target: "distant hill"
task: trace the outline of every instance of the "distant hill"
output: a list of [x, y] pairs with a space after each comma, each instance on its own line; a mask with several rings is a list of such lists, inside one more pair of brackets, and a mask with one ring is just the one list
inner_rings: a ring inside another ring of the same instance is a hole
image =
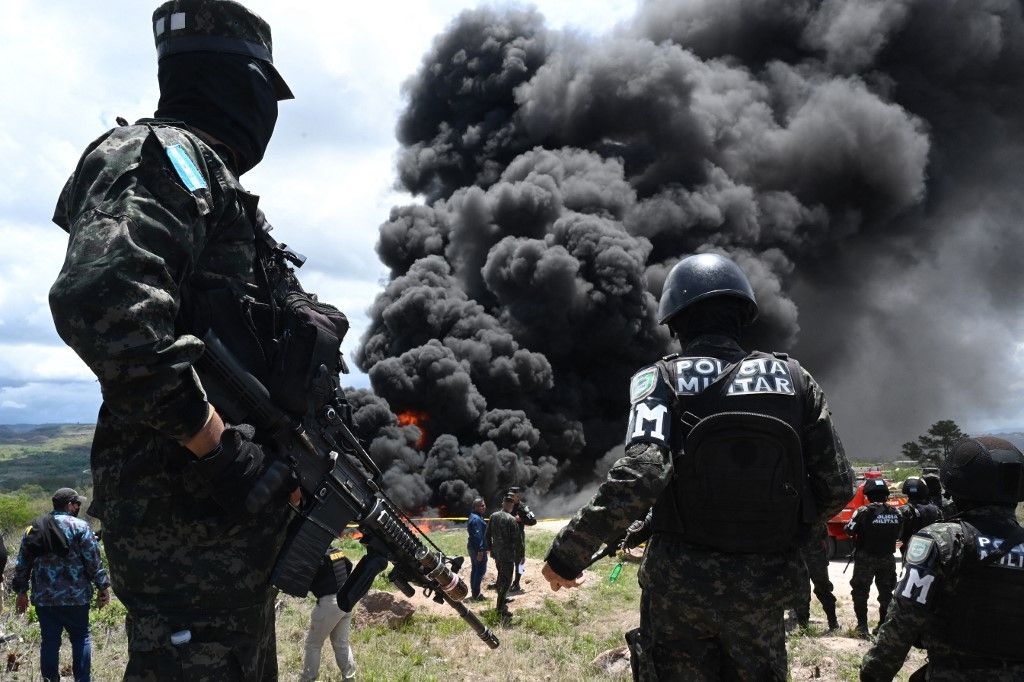
[[94, 424], [48, 424], [44, 425], [0, 425], [0, 493], [16, 491], [27, 486], [38, 485], [46, 492], [65, 486], [84, 489], [91, 487], [90, 461], [89, 456]]

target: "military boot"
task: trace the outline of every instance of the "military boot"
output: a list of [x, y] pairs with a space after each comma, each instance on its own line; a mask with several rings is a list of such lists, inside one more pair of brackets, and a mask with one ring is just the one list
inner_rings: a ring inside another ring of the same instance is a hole
[[866, 639], [870, 637], [869, 633], [867, 612], [867, 608], [866, 604], [855, 604], [854, 609], [857, 621], [856, 629], [859, 635]]
[[876, 635], [884, 622], [887, 614], [888, 607], [888, 603], [884, 603], [880, 604], [879, 611], [879, 620], [878, 624], [873, 632]]
[[828, 626], [828, 631], [834, 631], [839, 629], [840, 627], [837, 617], [835, 604], [830, 607], [823, 607], [827, 618]]

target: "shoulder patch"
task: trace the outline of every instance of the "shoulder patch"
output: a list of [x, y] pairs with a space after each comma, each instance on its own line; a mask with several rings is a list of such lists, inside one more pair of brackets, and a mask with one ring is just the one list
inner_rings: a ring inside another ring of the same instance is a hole
[[197, 167], [182, 145], [176, 144], [164, 148], [167, 154], [178, 175], [190, 192], [194, 192], [199, 189], [206, 189], [208, 185]]
[[906, 563], [911, 564], [921, 564], [928, 558], [935, 543], [935, 541], [931, 538], [915, 535], [910, 540], [906, 556]]
[[657, 383], [658, 371], [656, 367], [649, 367], [639, 372], [633, 376], [630, 385], [630, 399], [631, 403], [635, 403], [647, 397], [652, 393]]

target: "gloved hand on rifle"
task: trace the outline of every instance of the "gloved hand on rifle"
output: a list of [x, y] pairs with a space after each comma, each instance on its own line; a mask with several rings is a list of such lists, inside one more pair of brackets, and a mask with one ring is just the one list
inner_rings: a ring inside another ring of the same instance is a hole
[[215, 492], [214, 498], [227, 512], [236, 512], [244, 508], [245, 500], [264, 471], [264, 454], [262, 448], [251, 440], [256, 433], [252, 425], [240, 424], [226, 427], [221, 434], [219, 443], [212, 451], [195, 459], [193, 465], [199, 474], [210, 483]]

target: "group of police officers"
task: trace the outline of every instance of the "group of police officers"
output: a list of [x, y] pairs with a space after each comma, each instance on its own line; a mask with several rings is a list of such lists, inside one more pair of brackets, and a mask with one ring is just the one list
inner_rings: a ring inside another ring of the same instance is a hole
[[[852, 497], [854, 480], [823, 395], [809, 373], [784, 354], [747, 353], [739, 345], [741, 331], [757, 314], [753, 291], [742, 269], [724, 256], [708, 253], [685, 258], [668, 274], [660, 302], [660, 318], [680, 341], [681, 351], [640, 370], [631, 381], [626, 455], [615, 464], [595, 496], [554, 539], [543, 572], [554, 590], [580, 585], [586, 560], [606, 539], [619, 536], [652, 505], [650, 539], [638, 574], [642, 590], [640, 627], [626, 635], [636, 680], [786, 680], [787, 672], [783, 614], [792, 590], [804, 591], [814, 566], [816, 590], [832, 629], [838, 627], [834, 598], [821, 557], [824, 524]], [[1024, 534], [1014, 512], [1024, 497], [1024, 454], [1007, 440], [985, 436], [958, 440], [942, 463], [939, 477], [951, 502], [940, 511], [925, 480], [911, 477], [902, 486], [910, 502], [903, 509], [888, 505], [889, 487], [880, 479], [866, 479], [863, 490], [870, 503], [858, 509], [847, 526], [856, 546], [852, 592], [858, 632], [868, 637], [868, 593], [873, 580], [878, 590], [879, 623], [874, 644], [862, 660], [861, 680], [893, 680], [913, 645], [927, 649], [929, 662], [912, 679], [943, 680], [1024, 680]], [[808, 595], [795, 601], [798, 621], [808, 622]], [[903, 575], [897, 581], [895, 548], [903, 539]], [[716, 371], [697, 375], [700, 365]]]
[[[241, 504], [268, 466], [259, 433], [235, 423], [213, 384], [197, 368], [204, 332], [212, 327], [250, 373], [273, 387], [283, 360], [301, 365], [302, 345], [282, 325], [282, 313], [303, 293], [291, 269], [303, 260], [269, 237], [269, 223], [237, 178], [260, 162], [276, 125], [278, 102], [293, 95], [273, 64], [270, 26], [233, 0], [168, 0], [152, 15], [161, 97], [155, 117], [121, 124], [89, 145], [60, 195], [53, 220], [69, 234], [67, 256], [49, 297], [56, 329], [98, 377], [103, 397], [91, 456], [95, 493], [88, 514], [103, 520], [112, 587], [127, 609], [129, 652], [125, 680], [276, 680], [274, 595], [268, 579], [291, 513], [283, 496], [251, 514]], [[598, 491], [552, 542], [543, 572], [553, 589], [577, 586], [593, 552], [651, 509], [651, 533], [639, 574], [642, 591], [640, 626], [627, 634], [636, 677], [643, 680], [785, 680], [787, 669], [783, 616], [794, 586], [809, 568], [799, 550], [851, 497], [854, 480], [822, 390], [800, 363], [783, 353], [747, 352], [739, 341], [758, 313], [753, 290], [743, 271], [725, 256], [705, 252], [684, 259], [668, 273], [658, 314], [680, 343], [680, 351], [639, 370], [630, 383], [626, 450]], [[960, 441], [942, 465], [941, 476], [958, 512], [938, 524], [928, 510], [907, 540], [904, 575], [880, 607], [884, 621], [862, 667], [863, 680], [891, 679], [914, 643], [929, 649], [927, 679], [1024, 679], [1022, 532], [1013, 511], [1022, 496], [1024, 457], [1016, 447], [997, 438]], [[892, 552], [874, 577], [889, 586]], [[888, 511], [858, 514], [856, 524], [873, 524]], [[825, 609], [835, 626], [834, 602]]]

